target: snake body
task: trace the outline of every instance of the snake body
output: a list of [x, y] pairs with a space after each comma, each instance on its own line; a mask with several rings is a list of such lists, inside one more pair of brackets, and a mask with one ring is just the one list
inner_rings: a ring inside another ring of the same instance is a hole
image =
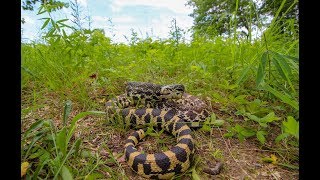
[[111, 119], [115, 115], [120, 115], [124, 120], [136, 125], [140, 125], [153, 124], [160, 128], [162, 128], [173, 135], [177, 137], [177, 144], [168, 151], [151, 154], [145, 154], [138, 152], [135, 147], [141, 139], [145, 138], [145, 129], [141, 129], [135, 132], [127, 138], [125, 146], [125, 159], [130, 167], [141, 176], [154, 179], [168, 179], [179, 173], [184, 172], [189, 168], [195, 149], [190, 127], [200, 127], [202, 122], [210, 115], [209, 111], [205, 102], [194, 96], [187, 94], [183, 85], [178, 84], [172, 85], [163, 85], [141, 82], [128, 82], [126, 88], [126, 93], [109, 100], [106, 104], [108, 115]]

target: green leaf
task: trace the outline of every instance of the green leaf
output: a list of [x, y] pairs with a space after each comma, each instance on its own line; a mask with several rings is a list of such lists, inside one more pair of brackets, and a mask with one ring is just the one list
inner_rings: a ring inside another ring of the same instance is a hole
[[294, 109], [299, 110], [298, 104], [297, 100], [292, 99], [288, 94], [283, 94], [280, 92], [274, 89], [270, 86], [266, 84], [264, 84], [263, 89], [271, 93], [275, 96], [282, 100], [285, 103], [293, 107]]
[[295, 120], [292, 116], [288, 116], [287, 119], [287, 121], [283, 121], [284, 131], [284, 132], [292, 135], [296, 138], [299, 139], [299, 122]]
[[[38, 13], [36, 14], [39, 15], [45, 13], [46, 11], [44, 8], [43, 4], [39, 9]], [[41, 10], [44, 9], [43, 11]]]
[[74, 29], [72, 27], [63, 23], [59, 23], [60, 25], [60, 27], [67, 27], [71, 29]]
[[[66, 33], [64, 29], [62, 29], [63, 37], [66, 38], [67, 38], [67, 37]], [[72, 48], [68, 47], [66, 48], [70, 48], [70, 49]]]
[[67, 149], [66, 138], [66, 127], [63, 127], [57, 135], [56, 138], [56, 142], [57, 146], [63, 154], [64, 157], [66, 154]]
[[259, 122], [260, 120], [260, 118], [250, 113], [246, 113], [245, 115], [250, 119], [254, 121]]
[[57, 23], [61, 23], [65, 21], [68, 21], [70, 19], [60, 19], [62, 20], [58, 20]]
[[239, 133], [245, 137], [251, 137], [255, 135], [256, 133], [252, 130], [248, 129], [244, 129]]
[[211, 130], [211, 126], [210, 126], [207, 124], [203, 124], [203, 126], [201, 128], [202, 131], [210, 132]]
[[31, 142], [27, 151], [25, 155], [24, 162], [27, 158], [29, 153], [33, 146], [38, 140], [44, 136], [44, 134], [40, 134], [42, 135], [36, 136], [32, 139], [32, 142]]
[[225, 137], [233, 137], [235, 134], [232, 132], [228, 132], [223, 135]]
[[238, 134], [237, 136], [240, 142], [243, 142], [245, 140], [245, 136], [241, 135], [243, 134]]
[[244, 82], [247, 78], [249, 70], [250, 70], [251, 66], [248, 65], [242, 72], [236, 83], [237, 84], [239, 85], [243, 83], [241, 82]]
[[259, 86], [262, 81], [263, 81], [265, 74], [265, 70], [267, 59], [267, 55], [268, 51], [267, 51], [263, 53], [261, 59], [261, 61], [259, 65], [257, 73], [256, 86]]
[[75, 143], [75, 155], [78, 155], [81, 143], [82, 143], [81, 139], [77, 139]]
[[266, 139], [265, 136], [267, 133], [264, 131], [257, 131], [256, 135], [257, 137], [257, 138], [261, 144], [265, 144]]
[[68, 166], [63, 165], [61, 171], [61, 175], [63, 180], [73, 180], [73, 175], [72, 174], [67, 167]]
[[45, 151], [41, 149], [37, 149], [39, 150], [37, 152], [30, 155], [29, 158], [32, 159], [36, 158], [40, 156], [45, 153]]
[[295, 88], [293, 86], [291, 81], [289, 77], [292, 75], [291, 69], [289, 65], [286, 61], [286, 59], [281, 56], [276, 54], [272, 59], [274, 64], [275, 64], [276, 68], [281, 76], [282, 76], [282, 78], [288, 82], [293, 92], [296, 93]]
[[215, 126], [218, 126], [219, 127], [223, 125], [225, 121], [223, 120], [216, 120], [213, 122], [211, 123]]
[[41, 28], [41, 30], [45, 28], [48, 24], [50, 22], [50, 18], [48, 18], [44, 23]]
[[64, 107], [63, 118], [63, 126], [67, 125], [66, 124], [66, 122], [68, 118], [72, 108], [72, 102], [69, 100], [67, 100]]
[[43, 120], [39, 120], [37, 121], [30, 126], [28, 130], [24, 133], [24, 137], [25, 137], [32, 131], [38, 128], [42, 127], [42, 126], [44, 122]]
[[281, 119], [279, 117], [275, 116], [275, 113], [274, 112], [270, 112], [269, 114], [259, 120], [261, 121], [259, 122], [268, 123]]
[[276, 144], [277, 143], [283, 139], [289, 136], [289, 134], [287, 133], [283, 133], [278, 136], [277, 137], [275, 140]]
[[90, 180], [103, 179], [105, 176], [103, 174], [99, 173], [93, 173], [85, 176], [85, 180]]
[[200, 180], [201, 179], [197, 172], [196, 173], [196, 169], [194, 167], [192, 170], [192, 179], [195, 180]]
[[33, 175], [33, 177], [38, 177], [39, 172], [43, 169], [44, 165], [49, 164], [47, 163], [51, 160], [49, 159], [45, 159], [45, 160], [41, 162], [37, 165], [37, 169], [35, 171]]

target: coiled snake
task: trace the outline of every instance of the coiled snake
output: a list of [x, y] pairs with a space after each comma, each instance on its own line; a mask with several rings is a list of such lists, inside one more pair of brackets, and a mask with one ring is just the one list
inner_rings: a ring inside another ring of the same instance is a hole
[[131, 168], [140, 175], [147, 178], [168, 179], [179, 173], [184, 172], [189, 168], [195, 149], [190, 127], [200, 127], [202, 122], [211, 114], [205, 102], [194, 96], [187, 94], [183, 85], [178, 84], [172, 85], [163, 85], [141, 82], [128, 82], [126, 88], [126, 93], [110, 100], [106, 103], [107, 113], [109, 118], [113, 118], [115, 115], [119, 115], [131, 124], [139, 125], [154, 124], [177, 137], [177, 144], [168, 151], [151, 154], [145, 154], [138, 152], [135, 147], [139, 141], [145, 137], [145, 128], [134, 132], [126, 141], [125, 148], [125, 159]]

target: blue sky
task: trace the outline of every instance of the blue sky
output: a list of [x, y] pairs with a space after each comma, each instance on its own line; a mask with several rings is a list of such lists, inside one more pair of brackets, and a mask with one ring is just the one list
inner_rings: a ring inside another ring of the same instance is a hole
[[[93, 22], [91, 26], [94, 28], [103, 28], [107, 36], [112, 38], [113, 42], [127, 42], [124, 36], [131, 37], [131, 29], [133, 29], [137, 32], [139, 37], [146, 37], [146, 33], [153, 38], [167, 38], [169, 34], [172, 19], [175, 18], [178, 26], [186, 31], [192, 26], [193, 19], [188, 15], [192, 13], [192, 8], [183, 4], [187, 4], [187, 0], [77, 0], [82, 7], [83, 13], [91, 16]], [[21, 9], [21, 17], [25, 19], [26, 23], [22, 25], [22, 36], [23, 40], [34, 40], [40, 37], [40, 29], [44, 21], [39, 19], [47, 16], [46, 14], [40, 15], [36, 15], [38, 10], [30, 11], [25, 11]], [[71, 7], [64, 9], [54, 13], [53, 17], [57, 19], [72, 18], [71, 13]], [[186, 33], [186, 40], [190, 39], [190, 33]], [[107, 21], [111, 17], [112, 25]], [[70, 2], [67, 0], [61, 0], [65, 2]]]

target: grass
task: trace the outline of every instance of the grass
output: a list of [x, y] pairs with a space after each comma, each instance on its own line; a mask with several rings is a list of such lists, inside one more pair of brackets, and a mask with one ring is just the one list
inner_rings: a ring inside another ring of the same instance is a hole
[[[102, 116], [105, 102], [111, 98], [124, 92], [125, 81], [142, 81], [163, 84], [183, 83], [188, 93], [199, 96], [208, 101], [214, 113], [214, 123], [194, 132], [198, 149], [196, 157], [199, 159], [185, 175], [195, 178], [199, 176], [206, 177], [199, 169], [204, 166], [211, 165], [218, 160], [223, 160], [227, 165], [219, 178], [232, 178], [240, 171], [247, 177], [257, 177], [267, 171], [271, 173], [272, 178], [277, 177], [275, 171], [296, 179], [299, 158], [298, 153], [299, 128], [298, 119], [299, 80], [298, 38], [280, 34], [271, 26], [262, 37], [251, 42], [229, 38], [216, 37], [210, 41], [196, 36], [191, 43], [178, 43], [174, 40], [153, 40], [149, 38], [132, 40], [129, 45], [114, 43], [99, 30], [95, 30], [87, 34], [81, 31], [75, 31], [67, 37], [63, 36], [58, 40], [54, 37], [48, 38], [45, 44], [38, 43], [22, 44], [21, 50], [22, 56], [22, 120], [21, 161], [29, 163], [25, 173], [26, 179], [50, 179], [54, 178], [73, 179], [131, 179], [137, 177], [125, 164], [122, 157], [125, 138], [130, 134], [129, 127], [121, 119], [109, 120]], [[167, 138], [163, 133], [154, 133], [141, 146], [157, 144], [149, 150], [153, 151], [160, 149], [165, 150], [169, 143], [174, 141], [172, 137]], [[256, 159], [268, 159], [273, 166], [271, 168], [259, 161], [263, 169], [257, 170], [246, 165], [257, 163]], [[247, 161], [241, 157], [248, 157]]]

